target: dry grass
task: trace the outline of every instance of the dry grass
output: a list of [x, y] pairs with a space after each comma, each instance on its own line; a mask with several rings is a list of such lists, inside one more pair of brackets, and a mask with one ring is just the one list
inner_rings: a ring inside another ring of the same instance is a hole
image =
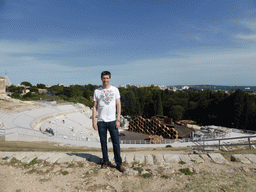
[[[10, 152], [21, 151], [48, 152], [91, 152], [89, 151], [97, 152], [101, 152], [101, 149], [95, 148], [84, 147], [76, 146], [71, 146], [67, 144], [65, 145], [59, 143], [45, 142], [35, 142], [15, 141], [4, 141], [0, 140], [0, 151], [12, 151]], [[121, 152], [136, 152], [145, 151], [145, 150], [149, 152], [154, 151], [164, 151], [168, 152], [173, 151], [191, 151], [191, 147], [170, 148], [155, 148], [151, 147], [153, 148], [125, 148], [121, 149]], [[110, 147], [109, 152], [113, 152], [113, 151], [112, 147], [111, 149]]]
[[18, 151], [23, 152], [21, 151], [45, 152], [82, 152], [95, 151], [99, 151], [100, 153], [100, 149], [94, 148], [81, 147], [77, 146], [72, 146], [55, 143], [49, 142], [33, 142], [15, 141], [0, 141], [0, 151], [9, 151], [13, 152]]
[[256, 154], [256, 150], [254, 149], [250, 150], [249, 147], [250, 146], [235, 146], [237, 147], [232, 147], [226, 148], [230, 151], [226, 152], [220, 151], [220, 152], [226, 159], [230, 160], [231, 156], [231, 155], [236, 154]]

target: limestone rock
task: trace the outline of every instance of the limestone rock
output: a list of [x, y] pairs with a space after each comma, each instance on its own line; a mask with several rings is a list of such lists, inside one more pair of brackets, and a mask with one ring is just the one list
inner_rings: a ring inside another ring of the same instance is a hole
[[155, 156], [155, 165], [163, 165], [164, 163], [163, 155], [162, 154], [158, 154], [156, 155]]
[[235, 161], [240, 162], [246, 164], [250, 164], [250, 162], [247, 158], [246, 160], [246, 156], [245, 158], [242, 154], [235, 154], [231, 156], [231, 161]]
[[153, 156], [151, 155], [146, 155], [145, 158], [145, 163], [148, 165], [154, 165]]
[[127, 169], [124, 173], [127, 175], [131, 176], [135, 176], [139, 174], [139, 172], [135, 170], [131, 169]]
[[140, 164], [144, 164], [145, 163], [145, 159], [144, 155], [142, 155], [138, 154], [134, 156], [134, 162]]
[[216, 163], [221, 164], [229, 164], [229, 162], [219, 153], [209, 153], [210, 158]]
[[168, 168], [166, 170], [165, 168], [162, 172], [162, 175], [170, 175], [174, 173], [175, 172], [174, 169]]

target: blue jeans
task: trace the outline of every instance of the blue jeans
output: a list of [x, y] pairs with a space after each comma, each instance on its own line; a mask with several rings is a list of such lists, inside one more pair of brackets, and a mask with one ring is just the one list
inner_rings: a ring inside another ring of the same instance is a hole
[[105, 122], [101, 121], [97, 123], [98, 127], [98, 131], [100, 139], [102, 152], [103, 158], [103, 163], [109, 163], [108, 153], [107, 142], [107, 130], [109, 131], [111, 138], [113, 146], [115, 163], [116, 163], [117, 166], [121, 166], [122, 164], [122, 159], [120, 153], [120, 146], [119, 137], [119, 133], [118, 129], [116, 129], [115, 125], [115, 121], [107, 122]]

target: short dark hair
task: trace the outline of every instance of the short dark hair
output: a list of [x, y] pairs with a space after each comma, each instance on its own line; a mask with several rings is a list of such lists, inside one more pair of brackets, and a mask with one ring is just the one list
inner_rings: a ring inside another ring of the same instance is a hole
[[108, 71], [103, 71], [101, 74], [101, 78], [105, 75], [109, 75], [109, 78], [111, 78], [111, 73]]

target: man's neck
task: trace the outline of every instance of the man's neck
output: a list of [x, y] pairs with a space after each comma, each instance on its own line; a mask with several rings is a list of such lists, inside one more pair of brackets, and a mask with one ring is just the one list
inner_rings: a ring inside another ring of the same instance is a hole
[[108, 89], [112, 86], [110, 85], [105, 85], [107, 86], [102, 85], [102, 88], [104, 89]]

